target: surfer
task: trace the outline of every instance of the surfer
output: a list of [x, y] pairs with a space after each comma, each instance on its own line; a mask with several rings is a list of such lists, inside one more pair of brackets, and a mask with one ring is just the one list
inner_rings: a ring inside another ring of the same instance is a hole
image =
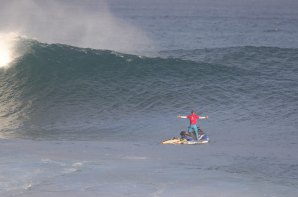
[[192, 128], [195, 132], [197, 141], [199, 139], [198, 135], [198, 131], [199, 129], [197, 125], [197, 119], [208, 119], [208, 116], [198, 116], [193, 110], [190, 112], [192, 113], [186, 116], [176, 116], [179, 118], [188, 118], [190, 122], [190, 124], [188, 128], [188, 132], [192, 132]]

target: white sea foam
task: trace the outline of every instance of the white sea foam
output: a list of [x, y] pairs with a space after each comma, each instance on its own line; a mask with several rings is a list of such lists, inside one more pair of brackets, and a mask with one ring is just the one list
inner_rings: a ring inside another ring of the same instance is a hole
[[17, 33], [13, 33], [11, 32], [9, 33], [0, 33], [0, 68], [3, 67], [8, 67], [10, 64], [18, 55], [15, 50], [15, 46], [18, 38], [19, 37]]

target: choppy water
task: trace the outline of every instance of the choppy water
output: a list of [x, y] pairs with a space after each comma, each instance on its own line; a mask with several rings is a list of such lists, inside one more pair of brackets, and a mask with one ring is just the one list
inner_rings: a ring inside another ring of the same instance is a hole
[[[212, 196], [295, 196], [298, 187], [297, 158], [298, 135], [297, 131], [298, 107], [298, 70], [297, 15], [294, 11], [295, 2], [287, 2], [278, 8], [278, 2], [248, 4], [220, 3], [189, 2], [175, 6], [180, 2], [168, 3], [122, 2], [113, 1], [109, 5], [115, 16], [135, 27], [142, 29], [151, 41], [148, 47], [141, 48], [137, 54], [132, 51], [124, 53], [114, 50], [74, 47], [71, 43], [45, 44], [41, 35], [40, 40], [23, 38], [18, 41], [17, 48], [23, 55], [15, 59], [8, 68], [0, 68], [0, 131], [1, 137], [0, 194], [6, 196], [72, 196], [77, 195], [98, 196], [185, 196], [189, 195]], [[184, 115], [195, 109], [198, 114], [210, 116], [208, 120], [203, 120], [199, 123], [211, 139], [211, 144], [199, 146], [165, 146], [158, 143], [164, 139], [175, 136], [187, 126], [187, 121], [175, 118], [179, 114]], [[83, 7], [91, 8], [88, 3], [82, 3]], [[253, 11], [253, 5], [261, 5]], [[238, 8], [248, 7], [245, 12]]]

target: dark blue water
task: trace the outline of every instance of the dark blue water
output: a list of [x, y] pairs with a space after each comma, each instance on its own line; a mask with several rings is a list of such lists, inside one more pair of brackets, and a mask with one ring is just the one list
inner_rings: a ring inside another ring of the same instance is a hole
[[154, 2], [138, 1], [138, 2], [127, 0], [128, 3], [121, 3], [118, 1], [110, 6], [116, 15], [144, 29], [147, 34], [154, 42], [159, 50], [184, 49], [217, 48], [236, 46], [268, 46], [288, 48], [297, 48], [298, 44], [296, 39], [297, 33], [297, 2], [293, 1], [284, 1], [281, 4], [279, 1], [269, 0], [260, 2], [256, 1], [237, 1], [233, 0], [215, 1], [210, 2], [205, 0], [195, 1], [190, 0], [186, 1], [161, 1], [163, 2], [155, 1]]
[[[19, 32], [27, 37], [18, 38], [14, 50], [20, 54], [6, 67], [0, 69], [0, 137], [10, 139], [1, 141], [2, 166], [0, 171], [4, 178], [0, 183], [3, 195], [36, 196], [58, 194], [71, 196], [86, 192], [87, 196], [102, 195], [119, 196], [184, 196], [189, 195], [218, 196], [225, 192], [229, 196], [294, 196], [297, 192], [297, 156], [298, 136], [297, 132], [298, 104], [298, 24], [297, 3], [293, 1], [280, 2], [232, 1], [175, 1], [171, 2], [119, 1], [114, 0], [110, 2], [56, 2], [45, 4], [28, 1], [18, 7], [8, 3], [2, 13], [11, 21], [9, 28], [4, 20], [0, 29], [14, 31], [18, 25], [8, 8], [13, 8], [24, 15], [20, 20], [27, 25]], [[160, 141], [177, 135], [188, 126], [186, 121], [175, 116], [188, 114], [192, 109], [200, 115], [208, 115], [209, 119], [200, 121], [200, 126], [209, 136], [212, 142], [205, 146], [159, 146]], [[29, 16], [26, 10], [35, 10], [37, 6], [42, 11]], [[51, 11], [56, 9], [62, 11], [69, 10], [69, 14], [60, 12], [54, 17]], [[114, 190], [109, 189], [108, 185], [115, 185]], [[46, 22], [50, 18], [57, 23]], [[41, 28], [30, 28], [34, 24]]]

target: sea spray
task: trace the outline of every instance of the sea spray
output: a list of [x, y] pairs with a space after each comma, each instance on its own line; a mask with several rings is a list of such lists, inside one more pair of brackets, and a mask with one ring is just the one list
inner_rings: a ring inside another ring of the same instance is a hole
[[43, 42], [52, 43], [60, 43], [82, 47], [88, 47], [98, 49], [106, 49], [124, 52], [128, 53], [143, 54], [144, 51], [153, 50], [155, 44], [142, 29], [133, 24], [128, 21], [118, 17], [110, 11], [108, 3], [104, 0], [98, 1], [89, 0], [82, 3], [78, 1], [70, 4], [66, 2], [58, 0], [54, 0], [45, 2], [40, 2], [32, 0], [24, 0], [20, 1], [12, 0], [0, 7], [0, 11], [5, 17], [0, 18], [0, 31], [15, 31], [22, 35], [27, 35], [28, 37], [37, 39]]
[[16, 45], [19, 38], [18, 34], [10, 32], [11, 33], [0, 33], [0, 69], [4, 67], [9, 67], [10, 63], [16, 58], [21, 54], [18, 54], [16, 50]]

